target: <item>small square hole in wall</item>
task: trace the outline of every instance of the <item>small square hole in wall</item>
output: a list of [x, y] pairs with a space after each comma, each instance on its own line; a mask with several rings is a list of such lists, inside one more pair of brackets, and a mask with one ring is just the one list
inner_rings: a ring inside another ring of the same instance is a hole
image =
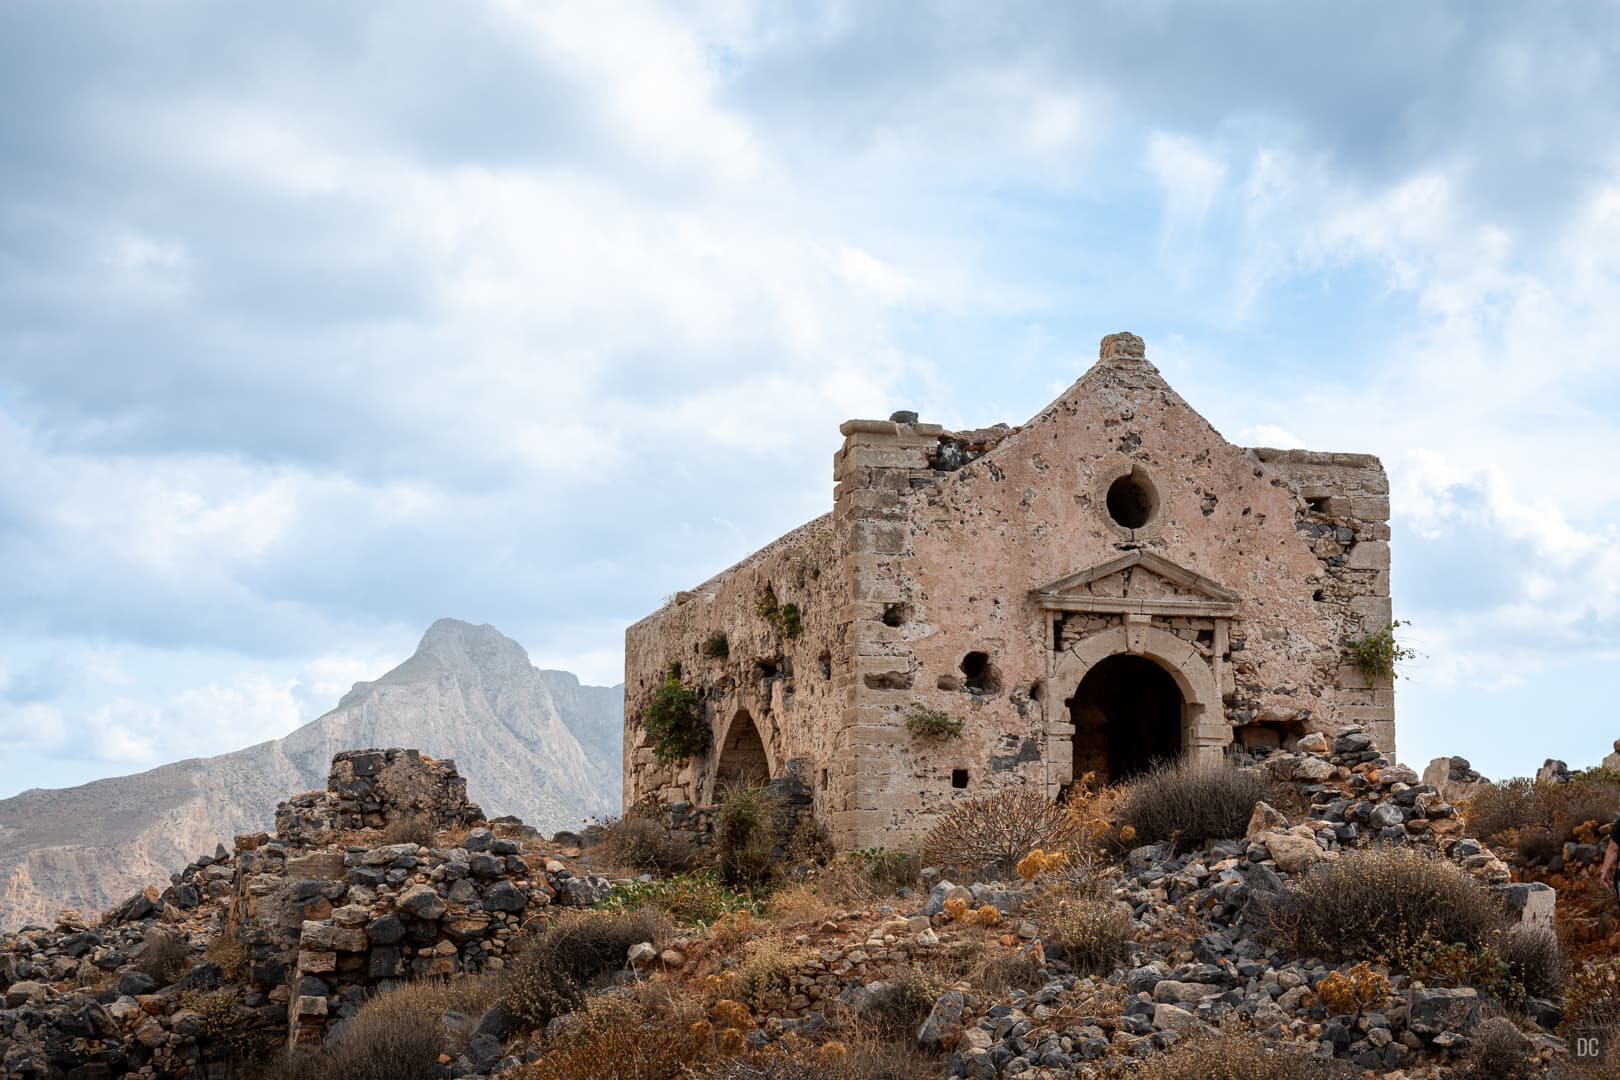
[[968, 784], [968, 770], [961, 768], [952, 769], [951, 780], [952, 787], [956, 789], [965, 789]]
[[827, 789], [829, 780], [829, 770], [825, 768], [820, 770], [819, 783], [819, 788], [824, 791]]

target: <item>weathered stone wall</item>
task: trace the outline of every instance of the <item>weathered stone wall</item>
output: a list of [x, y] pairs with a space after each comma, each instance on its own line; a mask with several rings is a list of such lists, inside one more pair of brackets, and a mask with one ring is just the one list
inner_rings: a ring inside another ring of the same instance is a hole
[[[1336, 641], [1346, 641], [1389, 627], [1393, 619], [1390, 591], [1389, 483], [1379, 460], [1371, 455], [1257, 448], [1254, 452], [1270, 472], [1284, 479], [1297, 494], [1295, 527], [1320, 561], [1324, 572], [1312, 594], [1315, 603], [1335, 624]], [[1394, 692], [1392, 678], [1369, 679], [1352, 664], [1341, 664], [1327, 690], [1336, 723], [1366, 725], [1381, 750], [1395, 757]]]
[[[1167, 385], [1130, 334], [1104, 338], [1101, 360], [1028, 425], [955, 433], [902, 413], [887, 421], [849, 420], [834, 464], [835, 510], [632, 627], [627, 636], [626, 797], [698, 802], [712, 789], [713, 756], [678, 769], [657, 768], [633, 718], [672, 659], [703, 689], [718, 738], [740, 706], [770, 718], [761, 728], [772, 764], [800, 756], [814, 762], [816, 811], [839, 847], [895, 846], [953, 802], [1007, 784], [1038, 783], [1054, 797], [1075, 777], [1074, 729], [1068, 705], [1087, 673], [1112, 656], [1133, 655], [1153, 661], [1173, 680], [1182, 702], [1176, 751], [1216, 757], [1229, 745], [1276, 746], [1308, 732], [1367, 726], [1381, 750], [1394, 753], [1393, 692], [1387, 681], [1374, 685], [1344, 659], [1347, 640], [1389, 625], [1387, 482], [1376, 457], [1246, 449], [1230, 444]], [[766, 580], [784, 597], [809, 595], [803, 644], [781, 643], [762, 633], [752, 600]], [[746, 661], [775, 646], [790, 664], [797, 694], [746, 699]], [[1111, 486], [1124, 477], [1145, 493], [1146, 519], [1128, 528], [1107, 504]], [[905, 721], [921, 705], [963, 721], [960, 737], [914, 738]], [[782, 588], [813, 535], [827, 537], [813, 588]], [[704, 662], [700, 644], [717, 628], [731, 634], [733, 656], [725, 663]], [[805, 679], [809, 656], [820, 656], [823, 680]]]
[[[721, 749], [738, 741], [751, 723], [758, 732], [769, 777], [783, 777], [788, 760], [800, 761], [811, 784], [826, 786], [842, 751], [839, 724], [849, 691], [850, 648], [843, 630], [848, 592], [841, 537], [826, 515], [779, 539], [776, 543], [689, 592], [680, 593], [657, 612], [628, 629], [626, 639], [624, 787], [626, 806], [648, 797], [664, 803], [712, 804], [719, 794], [719, 770], [729, 762]], [[641, 711], [672, 665], [678, 664], [683, 683], [698, 692], [715, 741], [710, 753], [676, 766], [660, 765], [640, 720]], [[803, 629], [789, 638], [758, 612], [760, 598], [768, 587], [779, 605], [796, 604]], [[727, 653], [713, 657], [705, 646], [723, 634]]]

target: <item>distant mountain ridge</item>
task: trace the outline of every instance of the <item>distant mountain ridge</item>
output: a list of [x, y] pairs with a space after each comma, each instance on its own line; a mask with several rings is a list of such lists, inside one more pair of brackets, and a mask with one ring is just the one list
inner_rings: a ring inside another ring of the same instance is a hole
[[324, 787], [332, 754], [349, 748], [404, 746], [456, 762], [473, 798], [491, 817], [510, 813], [547, 832], [619, 810], [621, 784], [622, 687], [586, 687], [571, 673], [536, 669], [521, 646], [493, 628], [443, 618], [430, 626], [413, 656], [375, 681], [357, 683], [331, 711], [283, 737], [215, 757], [191, 759], [66, 789], [32, 789], [0, 802], [0, 931], [51, 920], [62, 906], [95, 913], [146, 884], [166, 882], [169, 873], [237, 833], [270, 828], [275, 805], [291, 793]]

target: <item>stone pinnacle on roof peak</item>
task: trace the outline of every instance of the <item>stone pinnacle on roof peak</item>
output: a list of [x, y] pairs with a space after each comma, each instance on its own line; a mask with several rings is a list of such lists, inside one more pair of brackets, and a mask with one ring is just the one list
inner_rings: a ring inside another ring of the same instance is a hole
[[1127, 332], [1119, 332], [1103, 337], [1100, 344], [1099, 360], [1120, 359], [1145, 359], [1145, 342], [1140, 336]]

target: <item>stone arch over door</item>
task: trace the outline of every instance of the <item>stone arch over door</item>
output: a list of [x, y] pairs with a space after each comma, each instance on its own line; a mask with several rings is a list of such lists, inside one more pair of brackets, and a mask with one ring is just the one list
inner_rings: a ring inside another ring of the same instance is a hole
[[1051, 675], [1042, 681], [1041, 691], [1046, 735], [1045, 759], [1048, 794], [1053, 796], [1074, 779], [1072, 773], [1074, 728], [1067, 703], [1093, 668], [1111, 656], [1130, 655], [1149, 659], [1170, 675], [1183, 700], [1180, 745], [1184, 754], [1206, 759], [1218, 759], [1232, 739], [1231, 727], [1226, 723], [1214, 670], [1209, 660], [1184, 639], [1145, 622], [1132, 622], [1086, 637], [1064, 652], [1054, 654]]
[[751, 713], [745, 708], [738, 708], [733, 714], [716, 740], [713, 771], [706, 786], [703, 802], [714, 803], [728, 783], [761, 784], [777, 775], [770, 749]]

